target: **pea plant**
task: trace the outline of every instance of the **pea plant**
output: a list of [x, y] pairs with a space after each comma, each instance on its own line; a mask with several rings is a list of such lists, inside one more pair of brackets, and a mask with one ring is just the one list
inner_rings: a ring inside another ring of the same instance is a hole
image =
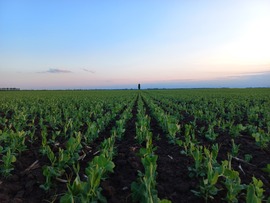
[[[138, 171], [138, 177], [137, 181], [131, 184], [132, 198], [134, 202], [153, 203], [158, 202], [162, 202], [166, 203], [171, 201], [165, 200], [160, 200], [158, 197], [158, 193], [156, 187], [156, 180], [157, 172], [156, 172], [158, 156], [153, 153], [157, 149], [153, 146], [152, 139], [153, 135], [149, 130], [149, 122], [148, 117], [144, 115], [145, 111], [142, 110], [138, 112], [138, 120], [136, 125], [138, 130], [136, 132], [136, 138], [141, 145], [143, 138], [145, 143], [145, 147], [140, 148], [139, 156], [141, 157], [141, 161], [144, 167], [144, 172]], [[145, 121], [141, 121], [140, 119], [141, 118]], [[142, 105], [140, 108], [142, 109]]]
[[68, 141], [66, 143], [66, 149], [59, 148], [58, 151], [58, 155], [57, 157], [48, 145], [47, 145], [45, 150], [47, 154], [47, 156], [50, 161], [51, 165], [47, 165], [43, 166], [43, 174], [45, 177], [45, 183], [40, 186], [43, 189], [47, 191], [50, 189], [53, 184], [52, 179], [57, 177], [61, 177], [65, 172], [65, 169], [70, 166], [77, 163], [79, 157], [79, 153], [82, 146], [81, 145], [81, 134], [77, 133], [75, 137], [70, 137]]
[[5, 177], [7, 177], [11, 175], [12, 174], [10, 174], [13, 169], [14, 169], [12, 164], [16, 161], [16, 156], [12, 153], [10, 148], [9, 147], [6, 151], [6, 154], [3, 155], [2, 160], [3, 164], [1, 165], [0, 166], [0, 173]]

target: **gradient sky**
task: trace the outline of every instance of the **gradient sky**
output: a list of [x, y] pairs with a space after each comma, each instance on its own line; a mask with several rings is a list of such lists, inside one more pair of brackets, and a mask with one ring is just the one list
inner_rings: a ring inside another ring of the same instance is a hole
[[251, 87], [270, 86], [270, 0], [228, 0], [224, 1], [204, 0], [200, 1], [160, 0], [113, 1], [51, 0], [38, 1], [34, 0], [0, 0], [0, 87], [18, 87], [24, 89], [108, 88], [137, 88], [137, 83], [141, 83], [143, 88], [152, 87]]

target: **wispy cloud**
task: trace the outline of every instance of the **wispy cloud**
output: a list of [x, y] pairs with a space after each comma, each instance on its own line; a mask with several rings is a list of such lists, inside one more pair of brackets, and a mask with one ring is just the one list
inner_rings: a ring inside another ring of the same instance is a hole
[[51, 69], [53, 68], [50, 69], [46, 71], [38, 72], [39, 73], [73, 73], [71, 71], [62, 69]]
[[81, 69], [85, 71], [85, 72], [89, 72], [93, 74], [95, 73], [95, 71], [86, 69], [86, 68]]

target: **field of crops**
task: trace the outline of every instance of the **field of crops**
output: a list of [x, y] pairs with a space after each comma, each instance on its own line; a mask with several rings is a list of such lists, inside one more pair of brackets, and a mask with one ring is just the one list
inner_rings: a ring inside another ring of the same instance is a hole
[[270, 190], [270, 89], [211, 89], [171, 90], [73, 91], [0, 91], [0, 202], [28, 203], [43, 202], [79, 203], [90, 202], [143, 202], [148, 203], [165, 202], [245, 202], [250, 203], [269, 202]]

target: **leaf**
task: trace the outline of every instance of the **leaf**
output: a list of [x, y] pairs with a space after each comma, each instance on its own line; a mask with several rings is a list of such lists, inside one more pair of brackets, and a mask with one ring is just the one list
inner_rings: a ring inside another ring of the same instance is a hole
[[61, 197], [60, 202], [61, 203], [74, 203], [75, 202], [73, 196], [70, 194], [65, 194], [65, 195]]
[[11, 155], [11, 163], [17, 162], [16, 161], [16, 157], [13, 155]]
[[249, 185], [247, 189], [246, 203], [256, 203], [258, 202], [256, 197], [255, 190], [254, 186], [253, 185]]
[[263, 187], [263, 182], [260, 180], [258, 180], [254, 177], [252, 178], [255, 185], [255, 186], [260, 188]]
[[217, 183], [219, 175], [217, 171], [216, 171], [214, 175], [211, 180], [211, 183], [209, 184], [214, 185]]
[[270, 176], [270, 164], [267, 164], [266, 168], [261, 169], [265, 172], [268, 172]]
[[84, 188], [86, 184], [87, 183], [81, 182], [81, 181], [79, 177], [80, 176], [77, 176], [74, 181], [72, 185], [71, 184], [70, 189], [74, 195], [80, 194]]

